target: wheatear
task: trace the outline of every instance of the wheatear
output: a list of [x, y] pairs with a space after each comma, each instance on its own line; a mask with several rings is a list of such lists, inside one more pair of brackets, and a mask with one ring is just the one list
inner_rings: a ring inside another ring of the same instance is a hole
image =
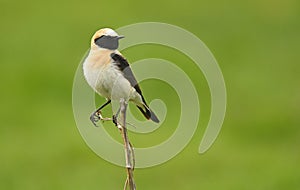
[[[146, 118], [158, 123], [159, 121], [155, 114], [150, 110], [142, 94], [142, 92], [135, 78], [127, 61], [118, 50], [119, 43], [119, 39], [123, 38], [123, 36], [119, 36], [115, 31], [109, 28], [105, 28], [97, 31], [93, 36], [91, 40], [91, 49], [83, 64], [84, 75], [88, 83], [93, 89], [96, 92], [107, 99], [107, 102], [94, 112], [89, 118], [96, 127], [96, 122], [102, 119], [101, 110], [113, 100], [119, 101], [123, 98], [124, 100], [133, 102], [143, 114]], [[116, 114], [112, 117], [114, 122], [116, 125]]]

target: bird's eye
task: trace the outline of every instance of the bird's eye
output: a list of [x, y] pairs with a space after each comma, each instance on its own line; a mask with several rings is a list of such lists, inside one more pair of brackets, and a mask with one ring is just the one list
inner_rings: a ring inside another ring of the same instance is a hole
[[95, 44], [96, 42], [96, 41], [100, 39], [105, 35], [103, 35], [99, 37], [94, 39]]

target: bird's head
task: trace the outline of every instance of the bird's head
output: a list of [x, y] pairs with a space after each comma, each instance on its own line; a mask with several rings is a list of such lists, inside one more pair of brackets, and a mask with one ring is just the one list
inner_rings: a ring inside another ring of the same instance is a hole
[[119, 36], [115, 31], [109, 28], [105, 28], [98, 30], [93, 36], [91, 42], [91, 48], [93, 49], [97, 49], [102, 48], [104, 49], [115, 50], [118, 48], [119, 44], [119, 39], [124, 38], [123, 36]]

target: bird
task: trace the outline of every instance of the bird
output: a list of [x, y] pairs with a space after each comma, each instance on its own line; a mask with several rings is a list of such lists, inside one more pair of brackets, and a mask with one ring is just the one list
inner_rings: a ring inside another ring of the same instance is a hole
[[[112, 28], [103, 28], [96, 31], [91, 39], [89, 52], [83, 63], [83, 73], [86, 80], [90, 87], [98, 94], [106, 99], [106, 102], [90, 115], [90, 119], [93, 124], [97, 126], [96, 122], [103, 119], [101, 112], [103, 108], [110, 104], [112, 100], [119, 100], [123, 99], [134, 103], [146, 119], [159, 123], [159, 119], [149, 107], [146, 102], [139, 85], [135, 77], [127, 60], [118, 50], [119, 44], [119, 40], [125, 37], [118, 35]], [[117, 126], [117, 120], [118, 112], [113, 117], [113, 123]]]

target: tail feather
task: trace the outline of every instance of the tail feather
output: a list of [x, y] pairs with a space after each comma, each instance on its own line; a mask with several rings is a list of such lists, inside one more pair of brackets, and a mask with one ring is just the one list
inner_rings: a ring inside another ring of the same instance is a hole
[[159, 119], [157, 117], [154, 113], [154, 112], [151, 111], [147, 106], [143, 105], [143, 108], [139, 106], [137, 106], [138, 108], [142, 113], [148, 120], [150, 119], [155, 122], [158, 123], [159, 123]]

